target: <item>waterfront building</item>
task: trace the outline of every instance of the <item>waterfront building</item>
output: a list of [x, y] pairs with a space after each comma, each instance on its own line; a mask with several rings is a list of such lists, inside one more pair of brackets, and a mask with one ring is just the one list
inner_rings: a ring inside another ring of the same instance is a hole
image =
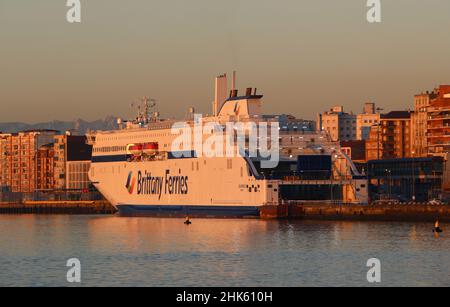
[[16, 192], [33, 192], [38, 188], [37, 171], [37, 157], [39, 148], [43, 145], [53, 142], [53, 138], [58, 132], [54, 130], [32, 130], [11, 134], [1, 135], [1, 186], [6, 187], [9, 191]]
[[433, 156], [440, 156], [445, 158], [450, 151], [450, 85], [441, 85], [435, 92], [436, 97], [430, 101], [427, 111], [427, 127], [426, 138], [428, 155]]
[[381, 140], [380, 142], [381, 135], [380, 131], [381, 131], [380, 125], [376, 125], [372, 126], [369, 134], [369, 138], [365, 141], [366, 145], [365, 147], [366, 151], [366, 159], [369, 160], [376, 160], [381, 159], [382, 155], [381, 150]]
[[0, 191], [7, 192], [20, 192], [27, 193], [41, 191], [87, 190], [90, 185], [88, 177], [92, 152], [92, 147], [86, 144], [86, 136], [59, 135], [56, 130], [36, 130], [34, 131], [27, 131], [11, 134], [0, 134]]
[[369, 138], [366, 142], [366, 156], [368, 160], [385, 159], [407, 158], [412, 156], [411, 133], [411, 111], [393, 111], [386, 114], [381, 115], [379, 124], [372, 126]]
[[438, 90], [436, 89], [430, 92], [428, 91], [414, 96], [414, 113], [412, 113], [411, 121], [412, 123], [411, 127], [412, 129], [412, 149], [414, 157], [425, 157], [428, 155], [427, 136], [428, 109], [432, 100], [434, 100], [438, 95]]
[[55, 183], [55, 189], [60, 190], [81, 190], [88, 189], [90, 184], [88, 176], [92, 153], [92, 146], [87, 144], [86, 143], [86, 136], [75, 136], [68, 133], [64, 135], [56, 136], [54, 146], [55, 158], [55, 169], [54, 173]]
[[65, 172], [66, 168], [66, 135], [59, 135], [54, 137], [54, 181], [56, 190], [64, 190], [66, 185], [66, 179], [65, 181], [66, 176]]
[[54, 147], [53, 143], [49, 143], [40, 147], [37, 153], [36, 181], [36, 191], [50, 191], [54, 189]]
[[368, 168], [369, 196], [372, 201], [390, 199], [390, 200], [423, 202], [435, 199], [440, 199], [442, 195], [442, 189], [444, 165], [444, 160], [440, 157], [431, 157], [427, 158], [410, 158], [398, 159], [372, 160], [367, 162]]
[[4, 192], [8, 190], [7, 181], [7, 174], [8, 176], [7, 167], [7, 151], [8, 137], [12, 134], [8, 134], [0, 133], [0, 192]]

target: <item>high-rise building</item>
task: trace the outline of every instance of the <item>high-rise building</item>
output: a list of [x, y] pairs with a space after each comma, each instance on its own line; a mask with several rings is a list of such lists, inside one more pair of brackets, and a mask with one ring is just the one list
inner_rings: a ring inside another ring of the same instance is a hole
[[333, 141], [347, 141], [364, 140], [369, 137], [371, 126], [378, 124], [380, 116], [376, 111], [375, 104], [368, 102], [364, 106], [363, 112], [359, 114], [348, 113], [344, 112], [344, 108], [341, 106], [336, 106], [328, 111], [318, 115], [317, 125], [319, 130], [326, 131]]
[[450, 85], [441, 85], [435, 92], [436, 97], [430, 100], [429, 105], [427, 108], [427, 128], [426, 132], [427, 152], [429, 156], [441, 156], [445, 158], [450, 151]]
[[36, 190], [41, 191], [49, 191], [54, 190], [54, 147], [53, 143], [49, 143], [40, 147], [37, 153], [37, 157], [36, 180], [37, 180], [36, 185]]
[[364, 105], [363, 113], [357, 115], [357, 119], [356, 140], [365, 140], [369, 138], [371, 127], [378, 124], [380, 119], [380, 114], [376, 110], [375, 104], [369, 102]]
[[411, 116], [412, 112], [408, 111], [393, 111], [386, 114], [382, 114], [380, 118], [380, 124], [372, 127], [369, 138], [366, 142], [366, 156], [368, 160], [403, 158], [412, 157], [411, 134]]
[[38, 185], [37, 171], [38, 167], [37, 158], [39, 148], [43, 145], [53, 142], [53, 138], [57, 132], [53, 130], [35, 130], [31, 131], [27, 131], [11, 134], [1, 135], [1, 180], [0, 185], [13, 192], [33, 192], [37, 189]]
[[88, 176], [92, 153], [92, 147], [86, 143], [86, 136], [59, 135], [53, 130], [38, 130], [34, 131], [27, 131], [11, 134], [0, 134], [0, 191], [19, 192], [28, 192], [60, 190], [83, 190], [89, 188], [90, 183]]
[[381, 129], [380, 125], [376, 125], [372, 126], [370, 131], [369, 136], [365, 141], [366, 145], [365, 147], [366, 153], [366, 157], [367, 161], [376, 160], [381, 159], [382, 157], [381, 133]]
[[54, 149], [55, 155], [54, 161], [55, 168], [54, 172], [55, 180], [55, 188], [59, 190], [80, 190], [87, 189], [90, 183], [88, 176], [92, 153], [92, 146], [86, 144], [86, 136], [75, 136], [68, 134], [55, 137]]
[[56, 190], [65, 190], [66, 184], [66, 159], [67, 161], [66, 154], [66, 145], [67, 135], [59, 135], [54, 137], [54, 182]]
[[0, 133], [0, 192], [2, 191], [6, 191], [8, 188], [7, 184], [8, 180], [7, 161], [8, 163], [7, 156], [7, 151], [9, 147], [8, 144], [9, 138], [12, 134], [6, 134]]
[[412, 151], [414, 157], [423, 157], [427, 156], [428, 152], [427, 143], [427, 131], [428, 111], [431, 101], [438, 97], [438, 90], [436, 89], [431, 92], [425, 92], [414, 96], [414, 112], [411, 117], [412, 127], [411, 125], [412, 133]]
[[353, 114], [344, 112], [344, 108], [341, 106], [336, 106], [328, 111], [318, 115], [318, 119], [317, 124], [318, 130], [325, 131], [327, 132], [333, 142], [342, 141], [346, 141], [355, 140], [357, 137], [357, 116]]

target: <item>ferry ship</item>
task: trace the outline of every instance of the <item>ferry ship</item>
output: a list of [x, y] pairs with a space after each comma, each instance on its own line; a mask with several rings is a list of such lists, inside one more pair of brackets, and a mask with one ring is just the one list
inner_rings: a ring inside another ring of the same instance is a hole
[[[314, 126], [314, 122], [297, 119], [288, 115], [263, 115], [262, 110], [263, 95], [259, 95], [256, 89], [247, 88], [244, 95], [239, 96], [236, 86], [236, 76], [234, 72], [229, 92], [227, 75], [218, 76], [215, 81], [215, 97], [211, 116], [199, 117], [191, 107], [186, 120], [180, 121], [161, 119], [158, 112], [153, 112], [156, 103], [148, 98], [143, 98], [143, 108], [134, 121], [118, 121], [118, 129], [110, 131], [96, 131], [88, 135], [89, 143], [93, 145], [93, 154], [89, 177], [95, 186], [116, 209], [123, 216], [258, 217], [263, 206], [277, 206], [291, 202], [306, 201], [320, 201], [367, 202], [367, 191], [366, 182], [353, 164], [337, 143], [331, 141], [327, 134]], [[258, 144], [276, 151], [277, 160], [269, 169], [263, 166], [268, 163], [268, 156], [250, 154], [250, 133], [238, 143], [236, 134], [231, 137], [223, 132], [230, 127], [252, 122], [254, 127], [263, 124], [276, 128], [263, 137], [259, 133], [256, 138], [265, 140]], [[205, 150], [205, 146], [212, 137], [229, 145], [220, 148], [216, 143]], [[180, 140], [180, 130], [185, 132], [184, 138]], [[174, 130], [177, 126], [182, 128]]]

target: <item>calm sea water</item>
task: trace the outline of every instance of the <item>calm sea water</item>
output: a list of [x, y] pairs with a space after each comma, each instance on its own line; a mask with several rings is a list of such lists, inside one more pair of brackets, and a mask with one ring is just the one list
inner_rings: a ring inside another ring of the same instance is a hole
[[441, 225], [449, 231], [436, 238], [431, 231], [433, 225], [412, 223], [283, 221], [195, 219], [192, 225], [186, 227], [181, 219], [125, 218], [110, 216], [58, 216], [24, 215], [20, 216], [0, 216], [0, 286], [71, 286], [66, 280], [66, 261], [70, 258], [80, 258], [82, 286], [369, 286], [366, 279], [368, 259], [375, 257], [381, 260], [382, 286], [450, 286], [450, 225]]

